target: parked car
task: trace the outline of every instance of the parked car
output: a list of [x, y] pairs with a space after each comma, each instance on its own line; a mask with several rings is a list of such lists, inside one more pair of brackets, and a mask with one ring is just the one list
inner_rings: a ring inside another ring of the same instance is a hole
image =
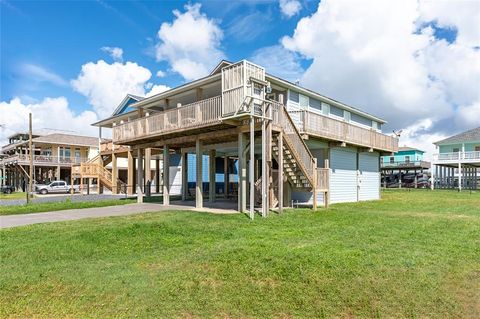
[[73, 188], [74, 192], [78, 191], [80, 186], [76, 185], [70, 185], [65, 182], [66, 181], [59, 181], [54, 181], [49, 184], [39, 184], [35, 185], [35, 190], [36, 192], [41, 194], [56, 193], [70, 193]]
[[2, 185], [4, 186], [0, 186], [0, 192], [6, 194], [10, 194], [14, 192], [15, 190], [16, 189], [12, 186], [6, 185]]

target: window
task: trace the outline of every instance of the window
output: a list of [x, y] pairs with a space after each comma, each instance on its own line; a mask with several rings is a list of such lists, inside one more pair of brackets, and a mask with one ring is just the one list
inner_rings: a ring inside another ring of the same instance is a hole
[[299, 97], [299, 103], [302, 108], [307, 108], [309, 105], [309, 97], [308, 97], [304, 95], [300, 94]]
[[289, 91], [289, 100], [296, 103], [299, 103], [299, 93], [294, 91]]
[[405, 156], [405, 161], [406, 163], [410, 163], [410, 156]]
[[475, 151], [478, 152], [480, 151], [480, 146], [475, 146]]
[[58, 182], [54, 182], [49, 186], [54, 187], [59, 186], [60, 183]]
[[344, 116], [344, 110], [337, 107], [331, 105], [330, 108], [330, 112], [331, 114], [336, 116], [341, 117], [343, 118]]
[[59, 152], [58, 156], [61, 158], [64, 158], [64, 147], [59, 147]]
[[392, 165], [395, 161], [395, 158], [393, 157], [394, 156], [390, 157], [390, 162]]
[[70, 158], [71, 156], [71, 149], [69, 148], [65, 148], [65, 158]]
[[74, 155], [76, 159], [77, 157], [77, 159], [81, 157], [81, 152], [80, 148], [75, 148], [75, 153]]
[[460, 151], [459, 148], [453, 148], [453, 152], [456, 153], [458, 153]]
[[384, 158], [382, 157], [380, 157], [380, 163], [383, 164], [384, 160]]
[[47, 156], [51, 156], [52, 155], [52, 151], [51, 147], [43, 149], [42, 148], [41, 155]]
[[322, 109], [321, 102], [317, 100], [310, 98], [309, 101], [309, 106], [314, 109], [321, 111]]
[[372, 126], [372, 122], [371, 120], [357, 114], [353, 113], [351, 115], [351, 120], [356, 123], [364, 125], [370, 127]]

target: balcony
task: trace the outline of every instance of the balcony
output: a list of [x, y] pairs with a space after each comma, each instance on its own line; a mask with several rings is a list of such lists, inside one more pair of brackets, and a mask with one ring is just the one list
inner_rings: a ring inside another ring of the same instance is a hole
[[207, 99], [176, 108], [161, 112], [113, 127], [113, 143], [128, 143], [139, 139], [146, 138], [183, 131], [190, 129], [195, 129], [222, 123], [222, 103], [221, 96], [217, 96], [212, 98]]
[[471, 151], [467, 152], [457, 152], [443, 153], [433, 154], [433, 164], [456, 164], [461, 163], [480, 164], [480, 151]]
[[328, 117], [324, 115], [309, 111], [304, 110], [289, 112], [299, 128], [301, 132], [322, 138], [341, 141], [351, 145], [361, 146], [378, 150], [392, 152], [398, 151], [398, 139], [378, 132], [374, 130], [361, 127], [339, 120]]
[[[43, 155], [34, 155], [33, 162], [34, 166], [70, 166], [73, 164], [79, 164], [88, 160], [86, 158], [72, 157], [67, 158], [55, 156]], [[15, 164], [22, 165], [29, 165], [30, 161], [29, 155], [23, 154], [16, 154], [4, 158], [0, 160], [0, 163], [7, 165], [11, 165]]]
[[381, 168], [384, 169], [416, 169], [414, 168], [421, 169], [429, 169], [431, 166], [430, 162], [422, 161], [396, 161], [392, 162], [385, 162], [381, 163]]

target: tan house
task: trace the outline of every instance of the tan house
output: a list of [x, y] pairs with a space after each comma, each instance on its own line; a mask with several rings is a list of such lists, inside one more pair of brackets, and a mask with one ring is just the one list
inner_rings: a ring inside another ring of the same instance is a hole
[[[99, 139], [95, 137], [58, 133], [42, 135], [38, 134], [34, 134], [32, 140], [34, 152], [33, 157], [33, 178], [36, 183], [48, 183], [54, 180], [63, 180], [70, 182], [72, 164], [79, 164], [87, 161], [98, 155]], [[8, 137], [9, 143], [1, 148], [2, 157], [0, 160], [0, 172], [2, 183], [14, 186], [18, 189], [23, 189], [28, 182], [29, 163], [30, 159], [29, 152], [29, 137], [27, 133], [17, 133]]]

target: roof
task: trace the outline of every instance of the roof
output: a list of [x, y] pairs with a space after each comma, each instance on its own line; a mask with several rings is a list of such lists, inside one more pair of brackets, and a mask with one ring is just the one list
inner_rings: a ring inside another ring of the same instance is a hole
[[421, 149], [405, 146], [401, 147], [398, 148], [399, 153], [401, 151], [418, 151], [424, 153], [426, 152], [422, 150], [419, 150]]
[[136, 102], [142, 101], [142, 100], [146, 98], [131, 94], [127, 94], [124, 98], [116, 108], [112, 114], [112, 116], [118, 115], [123, 113], [127, 108], [130, 105], [134, 103], [130, 103], [129, 105], [129, 101], [132, 100]]
[[85, 146], [89, 146], [93, 147], [98, 146], [98, 138], [94, 137], [75, 135], [56, 133], [42, 136], [32, 139], [32, 143], [43, 143], [60, 144], [64, 145]]
[[444, 144], [449, 144], [460, 143], [469, 142], [480, 141], [480, 127], [475, 128], [458, 134], [447, 138], [436, 142], [434, 143], [435, 145]]

